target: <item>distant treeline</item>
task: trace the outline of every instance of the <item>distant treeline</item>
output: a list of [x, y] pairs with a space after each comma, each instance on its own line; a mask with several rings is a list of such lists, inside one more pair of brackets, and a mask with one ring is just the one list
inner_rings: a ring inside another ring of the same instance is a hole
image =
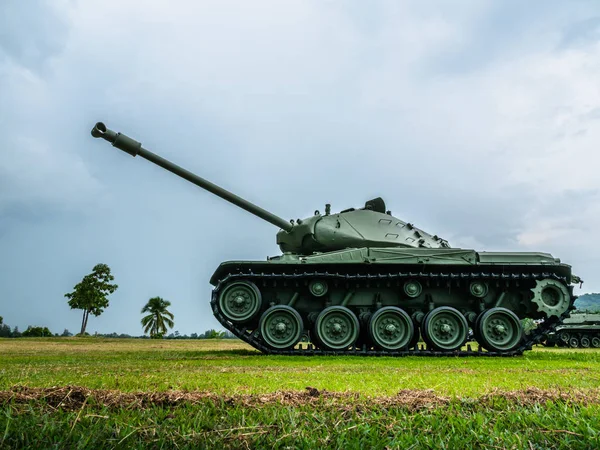
[[[12, 328], [6, 324], [0, 322], [0, 338], [42, 337], [70, 337], [75, 335], [66, 328], [61, 334], [57, 333], [53, 333], [46, 327], [30, 326], [24, 331], [20, 331], [18, 327]], [[228, 331], [219, 331], [211, 329], [201, 333], [193, 333], [190, 335], [182, 335], [177, 331], [163, 337], [163, 339], [239, 339]], [[112, 338], [119, 338], [152, 339], [146, 335], [139, 336], [134, 336], [127, 334], [114, 332], [109, 334], [96, 333], [92, 335], [85, 333], [85, 336]]]
[[[219, 331], [212, 329], [199, 334], [197, 333], [193, 333], [189, 335], [182, 335], [177, 331], [168, 335], [163, 336], [162, 339], [235, 339], [239, 339], [229, 331]], [[95, 333], [91, 336], [97, 337], [116, 338], [127, 338], [150, 339], [154, 339], [146, 335], [134, 336], [126, 334], [119, 334], [115, 332], [114, 333], [106, 334]], [[86, 336], [90, 336], [87, 332]]]
[[[25, 331], [21, 332], [16, 325], [12, 330], [8, 325], [4, 324], [0, 324], [0, 337], [7, 337], [11, 338], [22, 337], [45, 337], [60, 336], [57, 334], [52, 334], [47, 327], [29, 326]], [[71, 332], [66, 336], [72, 336]], [[64, 331], [68, 333], [68, 329]]]

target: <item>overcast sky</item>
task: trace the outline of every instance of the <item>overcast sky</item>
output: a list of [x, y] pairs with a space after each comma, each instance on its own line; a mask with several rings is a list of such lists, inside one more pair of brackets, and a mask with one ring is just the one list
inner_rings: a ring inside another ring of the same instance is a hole
[[275, 243], [276, 228], [139, 158], [133, 158], [90, 136], [90, 129], [98, 120], [143, 142], [144, 146], [285, 218], [306, 217], [329, 201], [334, 211], [363, 204], [368, 199], [381, 195], [394, 215], [448, 240], [451, 246], [484, 250], [548, 252], [568, 263], [586, 281], [579, 293], [600, 291], [600, 6], [597, 1], [374, 1], [352, 0], [254, 1], [1, 0], [0, 5], [0, 314], [10, 326], [41, 325], [54, 332], [79, 331], [81, 311], [69, 309], [64, 295], [100, 261], [109, 265], [119, 286], [103, 315], [89, 319], [88, 332], [142, 334], [140, 309], [152, 295], [171, 300], [177, 330], [184, 335], [220, 326], [210, 311], [210, 276], [222, 260], [263, 258], [280, 253]]

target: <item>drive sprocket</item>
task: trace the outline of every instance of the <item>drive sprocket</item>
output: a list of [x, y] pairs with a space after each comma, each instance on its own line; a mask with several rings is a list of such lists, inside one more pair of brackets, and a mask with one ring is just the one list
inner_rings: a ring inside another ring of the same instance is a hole
[[548, 318], [553, 317], [560, 317], [569, 308], [570, 302], [570, 295], [566, 286], [558, 280], [552, 279], [545, 279], [541, 280], [537, 280], [535, 287], [531, 289], [533, 296], [531, 302], [537, 305], [538, 311], [544, 313]]

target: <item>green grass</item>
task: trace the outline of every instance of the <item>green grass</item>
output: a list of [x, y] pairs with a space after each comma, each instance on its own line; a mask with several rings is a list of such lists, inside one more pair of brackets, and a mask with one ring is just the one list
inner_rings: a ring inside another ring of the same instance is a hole
[[[261, 355], [239, 341], [164, 341], [79, 338], [52, 339], [0, 339], [0, 393], [0, 448], [137, 448], [192, 448], [213, 447], [236, 448], [313, 448], [317, 447], [348, 448], [600, 448], [600, 350], [536, 349], [516, 358], [448, 358], [274, 357]], [[95, 400], [94, 391], [71, 407], [57, 405], [44, 396], [15, 400], [16, 385], [42, 389], [53, 386], [76, 386], [149, 396], [143, 405]], [[192, 402], [164, 403], [151, 395], [172, 390], [211, 393]], [[293, 402], [279, 401], [276, 392], [303, 392], [307, 386], [335, 393]], [[444, 403], [418, 402], [414, 405], [399, 400], [399, 396], [445, 396]], [[535, 397], [537, 392], [557, 392], [561, 395]], [[526, 391], [516, 396], [507, 391]], [[528, 393], [527, 388], [542, 390]]]
[[474, 448], [599, 448], [600, 408], [551, 404], [541, 407], [521, 407], [517, 405], [504, 405], [493, 408], [457, 402], [449, 406], [415, 413], [407, 409], [362, 405], [358, 407], [338, 408], [325, 405], [290, 407], [267, 405], [259, 409], [208, 402], [192, 406], [172, 408], [157, 407], [131, 411], [88, 407], [81, 411], [49, 411], [32, 405], [20, 411], [13, 407], [4, 407], [0, 421], [0, 446], [38, 448], [134, 448], [139, 447], [166, 448], [231, 447], [254, 448], [321, 448], [327, 446], [334, 448]]
[[39, 387], [74, 384], [91, 388], [121, 389], [126, 391], [145, 390], [206, 390], [225, 394], [246, 393], [267, 393], [276, 390], [302, 390], [307, 386], [334, 391], [357, 391], [365, 395], [392, 395], [401, 389], [432, 389], [443, 395], [475, 396], [487, 393], [491, 389], [523, 389], [531, 386], [545, 389], [566, 387], [583, 389], [600, 386], [600, 350], [535, 349], [521, 357], [507, 358], [443, 358], [415, 357], [393, 358], [331, 357], [290, 357], [261, 355], [239, 341], [163, 341], [60, 338], [56, 339], [0, 339], [0, 390], [18, 384]]

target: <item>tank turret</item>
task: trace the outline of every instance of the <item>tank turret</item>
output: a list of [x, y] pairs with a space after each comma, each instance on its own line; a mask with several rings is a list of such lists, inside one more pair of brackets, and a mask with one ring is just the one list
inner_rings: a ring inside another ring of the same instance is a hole
[[307, 255], [317, 252], [324, 252], [340, 250], [347, 248], [375, 247], [430, 248], [449, 248], [447, 241], [427, 233], [411, 224], [394, 217], [387, 211], [383, 199], [377, 198], [367, 201], [364, 207], [359, 209], [350, 208], [334, 214], [330, 213], [330, 205], [326, 205], [325, 215], [316, 210], [312, 217], [287, 221], [262, 208], [171, 162], [142, 147], [141, 143], [123, 134], [108, 129], [102, 122], [98, 122], [91, 131], [92, 136], [105, 139], [115, 147], [133, 156], [140, 156], [274, 225], [280, 228], [276, 238], [282, 252]]

